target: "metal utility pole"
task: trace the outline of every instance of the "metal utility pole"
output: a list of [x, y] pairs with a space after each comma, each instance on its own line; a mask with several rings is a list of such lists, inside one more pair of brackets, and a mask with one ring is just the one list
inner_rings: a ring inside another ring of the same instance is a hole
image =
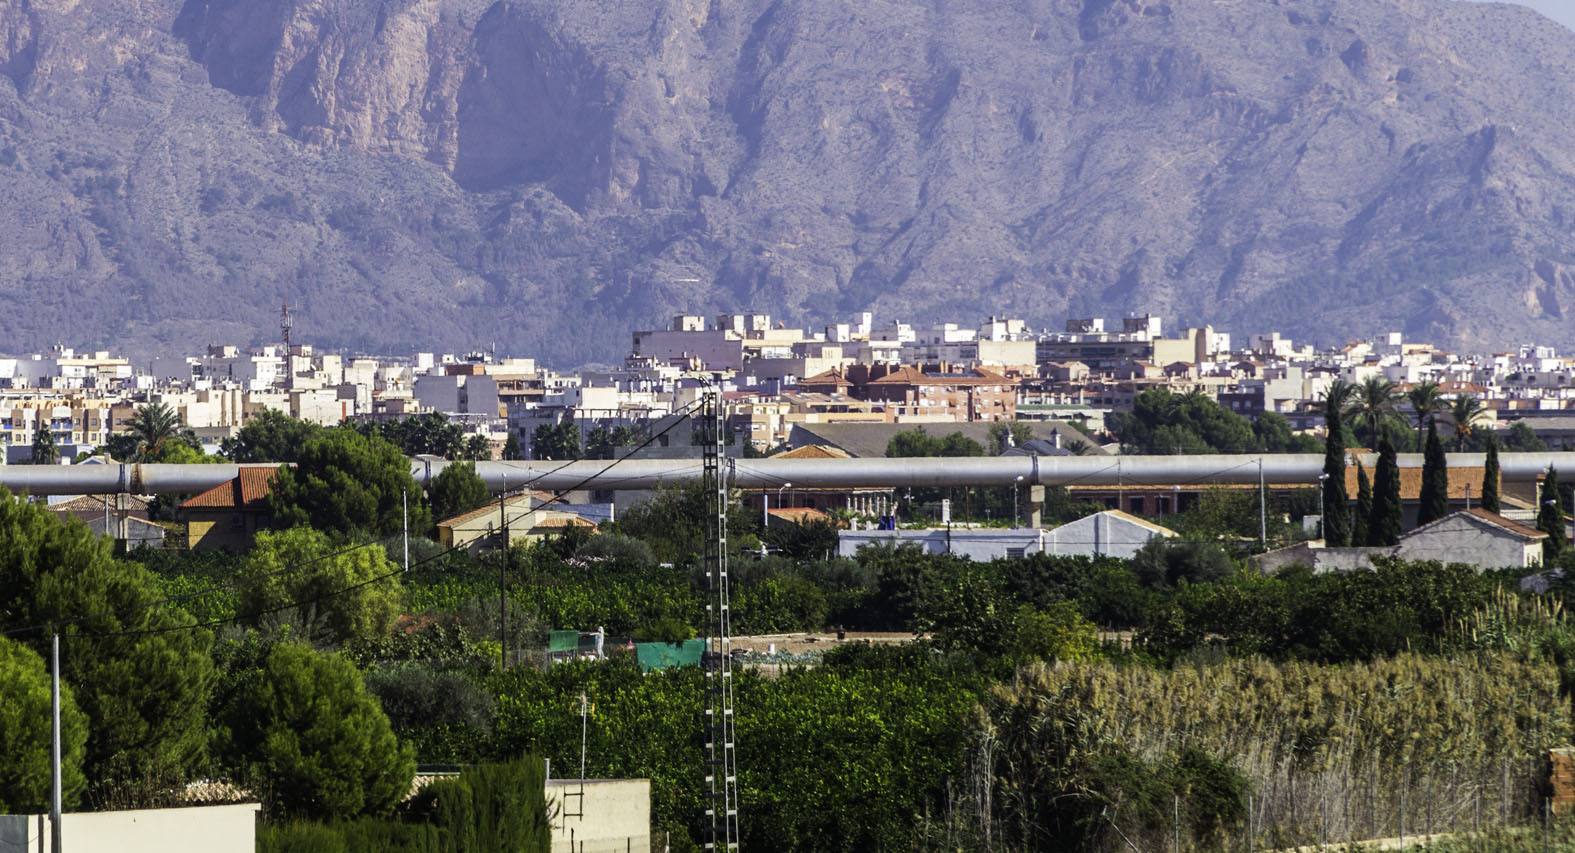
[[502, 535], [502, 552], [500, 556], [500, 591], [500, 622], [499, 626], [501, 666], [501, 671], [506, 671], [508, 667], [507, 582], [507, 568], [511, 558], [510, 545], [510, 532], [506, 506], [506, 498], [507, 494], [506, 490], [499, 495], [500, 522]]
[[408, 504], [408, 490], [402, 490], [402, 497], [403, 529], [403, 571], [408, 574], [409, 566], [409, 527]]
[[1266, 549], [1266, 491], [1263, 468], [1263, 458], [1259, 455], [1258, 462], [1258, 468], [1260, 507], [1260, 545]]
[[705, 392], [702, 408], [704, 425], [703, 484], [712, 502], [713, 518], [704, 542], [708, 590], [707, 612], [708, 622], [703, 663], [706, 690], [705, 733], [707, 807], [705, 811], [706, 851], [730, 851], [739, 849], [738, 804], [733, 698], [727, 525], [728, 485], [723, 466], [724, 445], [723, 410], [719, 387], [713, 386]]
[[61, 708], [60, 687], [59, 636], [55, 633], [52, 638], [52, 650], [51, 661], [52, 683], [51, 799], [50, 806], [52, 853], [62, 853], [62, 781], [61, 758]]

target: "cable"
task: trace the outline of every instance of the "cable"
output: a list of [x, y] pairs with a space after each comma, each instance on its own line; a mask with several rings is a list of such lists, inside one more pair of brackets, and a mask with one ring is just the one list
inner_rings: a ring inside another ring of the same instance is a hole
[[[295, 600], [280, 606], [247, 614], [247, 618], [269, 615], [308, 605], [315, 604], [343, 595], [402, 574], [406, 574], [406, 570], [401, 567], [335, 591], [325, 593], [309, 599]], [[557, 493], [552, 499], [526, 511], [531, 512], [562, 501], [564, 495], [577, 490], [598, 479], [608, 471], [676, 427], [680, 421], [676, 421], [647, 439], [625, 456], [612, 460], [599, 471], [590, 475], [574, 485]], [[215, 627], [239, 622], [242, 617], [237, 616], [228, 618], [211, 620], [194, 624], [124, 631], [88, 633], [87, 636], [106, 638], [153, 635], [185, 630]], [[456, 545], [413, 563], [409, 571], [416, 571], [418, 566], [423, 566], [462, 549], [466, 546]]]

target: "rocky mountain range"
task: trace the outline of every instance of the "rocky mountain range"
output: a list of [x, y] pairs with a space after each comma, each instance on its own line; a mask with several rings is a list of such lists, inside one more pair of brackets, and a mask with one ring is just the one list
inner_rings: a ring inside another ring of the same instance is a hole
[[281, 301], [292, 303], [298, 339], [361, 351], [490, 346], [566, 364], [622, 357], [630, 330], [684, 311], [764, 310], [812, 325], [866, 309], [923, 321], [1009, 314], [1056, 327], [1065, 316], [1143, 311], [1243, 333], [1272, 328], [1329, 343], [1392, 328], [1468, 348], [1499, 348], [1526, 340], [1575, 345], [1575, 40], [1575, 34], [1521, 7], [1437, 0], [141, 0], [0, 0], [0, 286], [10, 299], [0, 318], [0, 351], [95, 343], [138, 351], [189, 351], [210, 342], [271, 340]]

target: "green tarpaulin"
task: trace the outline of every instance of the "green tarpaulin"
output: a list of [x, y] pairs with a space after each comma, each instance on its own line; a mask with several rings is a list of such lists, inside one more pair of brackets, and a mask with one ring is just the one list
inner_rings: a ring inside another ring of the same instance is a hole
[[706, 642], [702, 639], [692, 639], [676, 643], [655, 642], [645, 643], [637, 643], [635, 647], [638, 664], [644, 672], [680, 666], [699, 666]]

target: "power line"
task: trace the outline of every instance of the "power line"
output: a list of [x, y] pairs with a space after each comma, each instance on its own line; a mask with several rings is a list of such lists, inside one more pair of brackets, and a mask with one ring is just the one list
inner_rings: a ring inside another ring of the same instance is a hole
[[[280, 606], [249, 613], [245, 618], [256, 618], [326, 601], [405, 573], [403, 566], [392, 571], [383, 573], [349, 586], [308, 599], [292, 601]], [[563, 501], [566, 494], [575, 491], [596, 480], [639, 450], [650, 445], [678, 425], [677, 421], [653, 435], [625, 456], [610, 461], [606, 466], [572, 486], [558, 492], [554, 497], [540, 505], [526, 510], [527, 514]], [[238, 616], [186, 625], [124, 631], [87, 633], [87, 636], [107, 638], [126, 636], [142, 636], [240, 623], [242, 617]], [[434, 562], [465, 547], [456, 545], [411, 564], [411, 571]]]

